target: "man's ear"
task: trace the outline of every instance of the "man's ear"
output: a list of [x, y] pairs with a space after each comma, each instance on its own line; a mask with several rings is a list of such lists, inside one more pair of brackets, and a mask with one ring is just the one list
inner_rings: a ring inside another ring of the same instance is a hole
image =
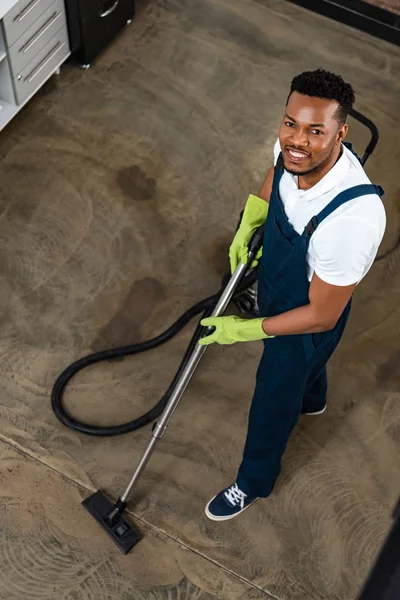
[[337, 143], [341, 143], [345, 138], [348, 132], [348, 127], [347, 123], [344, 123], [338, 131], [337, 136]]

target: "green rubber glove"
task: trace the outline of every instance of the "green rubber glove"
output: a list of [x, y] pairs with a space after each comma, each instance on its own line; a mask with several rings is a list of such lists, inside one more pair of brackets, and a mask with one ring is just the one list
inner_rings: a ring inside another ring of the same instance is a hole
[[[253, 234], [259, 226], [265, 222], [268, 213], [269, 203], [254, 195], [250, 194], [248, 198], [239, 228], [230, 247], [229, 254], [231, 269], [232, 274], [240, 262], [246, 264], [248, 256], [248, 246], [251, 240]], [[262, 247], [258, 252], [251, 266], [255, 268], [262, 254]]]
[[267, 335], [262, 328], [262, 323], [265, 318], [244, 319], [234, 316], [228, 316], [224, 317], [209, 317], [201, 320], [201, 325], [208, 327], [215, 327], [215, 331], [211, 334], [199, 340], [199, 344], [204, 345], [208, 345], [213, 343], [224, 344], [232, 344], [238, 342], [252, 341], [275, 337]]

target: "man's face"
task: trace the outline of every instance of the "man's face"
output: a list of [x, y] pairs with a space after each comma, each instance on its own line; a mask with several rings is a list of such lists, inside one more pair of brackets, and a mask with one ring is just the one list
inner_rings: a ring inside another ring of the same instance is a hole
[[347, 125], [340, 125], [335, 114], [339, 106], [336, 101], [306, 96], [295, 91], [290, 96], [280, 128], [279, 137], [285, 169], [294, 175], [305, 175], [328, 164], [333, 155], [347, 132]]

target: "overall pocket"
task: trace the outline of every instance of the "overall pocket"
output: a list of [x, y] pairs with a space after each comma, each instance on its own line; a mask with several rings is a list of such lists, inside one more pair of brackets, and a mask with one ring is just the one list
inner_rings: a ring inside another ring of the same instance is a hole
[[312, 356], [314, 356], [316, 352], [320, 353], [324, 353], [332, 344], [336, 346], [338, 341], [334, 330], [330, 330], [321, 332], [304, 334], [302, 336], [303, 347], [306, 354], [307, 360], [310, 360]]
[[313, 339], [313, 334], [308, 333], [306, 334], [302, 334], [301, 336], [303, 348], [305, 353], [307, 362], [310, 362], [316, 350]]

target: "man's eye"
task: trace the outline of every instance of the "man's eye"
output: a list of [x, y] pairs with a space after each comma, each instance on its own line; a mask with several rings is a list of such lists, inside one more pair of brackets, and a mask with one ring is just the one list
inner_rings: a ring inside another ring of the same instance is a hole
[[323, 132], [320, 130], [314, 129], [313, 128], [312, 133], [318, 135], [322, 135]]
[[289, 127], [293, 127], [294, 125], [295, 124], [289, 121], [287, 121], [286, 123], [285, 121], [285, 125]]

